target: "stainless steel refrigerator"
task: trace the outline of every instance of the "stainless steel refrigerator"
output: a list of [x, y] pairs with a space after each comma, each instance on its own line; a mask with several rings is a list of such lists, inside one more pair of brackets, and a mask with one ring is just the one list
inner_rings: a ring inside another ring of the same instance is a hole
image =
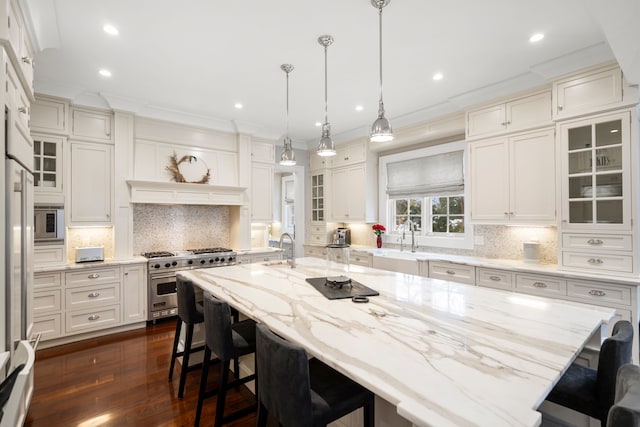
[[1, 264], [5, 287], [0, 294], [0, 313], [4, 312], [1, 335], [0, 353], [5, 355], [4, 369], [0, 373], [0, 380], [18, 367], [24, 365], [21, 369], [8, 402], [2, 409], [0, 426], [11, 425], [21, 425], [26, 415], [33, 388], [33, 374], [34, 350], [30, 343], [33, 330], [32, 296], [33, 290], [33, 224], [34, 220], [33, 201], [34, 180], [33, 175], [33, 143], [29, 134], [15, 125], [16, 119], [10, 108], [5, 108], [5, 120], [4, 135], [1, 135], [4, 157], [2, 167], [3, 218], [2, 225], [5, 245], [3, 259]]

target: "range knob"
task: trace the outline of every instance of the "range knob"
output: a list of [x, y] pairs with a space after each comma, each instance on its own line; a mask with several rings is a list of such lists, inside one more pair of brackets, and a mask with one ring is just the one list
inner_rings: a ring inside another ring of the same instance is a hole
[[160, 266], [159, 264], [155, 264], [153, 267], [157, 269], [161, 267]]
[[200, 261], [201, 264], [205, 264], [206, 261], [203, 259], [201, 260]]
[[228, 261], [231, 262], [235, 261], [235, 257], [229, 257]]
[[193, 264], [193, 260], [188, 260], [188, 264], [191, 265]]
[[215, 261], [213, 259], [209, 259], [209, 263], [213, 263]]
[[171, 264], [167, 262], [166, 264], [165, 262], [165, 267], [168, 268], [172, 265]]
[[218, 258], [217, 256], [215, 259], [216, 262], [220, 260], [219, 256]]
[[172, 266], [177, 266], [177, 261], [174, 261], [170, 264], [172, 264]]

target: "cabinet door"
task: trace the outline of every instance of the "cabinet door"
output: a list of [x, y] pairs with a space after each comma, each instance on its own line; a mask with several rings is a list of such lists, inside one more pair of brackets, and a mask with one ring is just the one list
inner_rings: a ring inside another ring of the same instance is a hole
[[530, 133], [513, 137], [509, 139], [510, 195], [509, 223], [525, 224], [548, 224], [552, 225], [556, 223], [556, 183], [555, 138], [553, 129], [540, 132]]
[[251, 188], [252, 198], [252, 221], [257, 222], [271, 222], [273, 219], [273, 179], [274, 181], [273, 165], [253, 162], [252, 167], [252, 184]]
[[565, 79], [554, 83], [553, 87], [556, 103], [554, 111], [554, 119], [560, 119], [614, 107], [623, 100], [622, 79], [622, 72], [617, 66], [603, 69], [598, 69], [586, 74]]
[[309, 155], [309, 168], [311, 171], [325, 169], [327, 166], [328, 158], [326, 157], [321, 156], [317, 155], [315, 151], [311, 151]]
[[253, 141], [251, 150], [252, 161], [257, 162], [262, 162], [274, 164], [275, 160], [275, 148], [273, 144]]
[[365, 221], [366, 200], [365, 197], [366, 180], [365, 165], [361, 165], [332, 171], [331, 187], [333, 220], [346, 222], [355, 221]]
[[105, 144], [71, 142], [70, 147], [70, 178], [69, 182], [70, 212], [69, 217], [71, 225], [76, 224], [84, 225], [91, 224], [110, 225], [112, 216], [112, 197], [113, 191], [112, 168], [113, 147]]
[[529, 96], [506, 103], [506, 120], [509, 131], [516, 131], [535, 128], [534, 127], [548, 126], [552, 124], [552, 113], [551, 91], [545, 92]]
[[631, 199], [630, 160], [631, 156], [630, 143], [630, 112], [600, 115], [592, 118], [562, 124], [559, 129], [562, 145], [562, 229], [607, 230], [631, 230]]
[[471, 173], [471, 221], [478, 223], [503, 223], [508, 221], [509, 211], [509, 167], [507, 138], [498, 138], [486, 141], [475, 142], [470, 145]]
[[506, 113], [505, 104], [501, 103], [480, 109], [468, 112], [466, 128], [468, 138], [473, 138], [493, 135], [506, 129]]
[[332, 212], [332, 220], [337, 221], [347, 221], [349, 216], [348, 208], [350, 195], [346, 193], [348, 188], [349, 188], [348, 175], [347, 169], [341, 169], [339, 170], [333, 170], [331, 174], [332, 177], [331, 182], [332, 186], [331, 191], [332, 202], [331, 206]]
[[[37, 134], [32, 134], [34, 142], [34, 187], [36, 202], [44, 202], [47, 200], [41, 200], [39, 196], [54, 193], [62, 195], [63, 192], [62, 157], [64, 138]], [[62, 196], [60, 201], [63, 202]]]
[[341, 167], [363, 162], [366, 160], [366, 149], [364, 143], [358, 143], [342, 146], [338, 146], [336, 149], [336, 155], [330, 158], [330, 161], [333, 168]]
[[31, 118], [30, 127], [31, 131], [38, 131], [58, 133], [67, 133], [67, 121], [68, 103], [62, 100], [39, 98], [35, 102], [31, 104]]
[[147, 321], [147, 280], [146, 269], [144, 265], [123, 266], [123, 278], [122, 283], [123, 289], [122, 293], [123, 315], [123, 321], [125, 324], [143, 321]]
[[72, 109], [72, 136], [86, 140], [91, 140], [99, 142], [107, 142], [112, 141], [112, 125], [113, 127], [112, 115], [108, 113], [103, 113], [78, 109]]
[[315, 174], [311, 176], [311, 222], [321, 222], [325, 221], [325, 187], [324, 172], [319, 174]]

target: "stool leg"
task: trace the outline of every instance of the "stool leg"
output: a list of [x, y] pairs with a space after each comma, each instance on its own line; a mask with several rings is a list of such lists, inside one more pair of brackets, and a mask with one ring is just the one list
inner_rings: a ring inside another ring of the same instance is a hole
[[182, 323], [181, 319], [178, 316], [177, 322], [176, 329], [173, 346], [171, 361], [169, 373], [168, 378], [171, 382], [173, 375], [174, 367], [177, 356], [178, 350], [177, 352], [178, 347], [179, 337], [181, 329]]
[[194, 426], [198, 427], [200, 421], [203, 402], [204, 398], [205, 398], [209, 367], [211, 355], [211, 351], [207, 345], [205, 348], [201, 379], [199, 392]]
[[375, 407], [374, 403], [375, 401], [375, 397], [371, 399], [371, 401], [365, 404], [363, 409], [364, 411], [364, 426], [367, 427], [374, 427], [375, 421]]
[[266, 408], [262, 403], [263, 402], [259, 402], [258, 406], [257, 417], [257, 427], [267, 427], [268, 412]]
[[178, 394], [178, 398], [183, 399], [184, 390], [188, 369], [188, 365], [191, 348], [193, 334], [194, 324], [188, 324], [186, 329], [185, 340], [185, 347], [183, 353], [183, 360], [180, 379], [179, 389]]
[[222, 426], [224, 417], [224, 409], [227, 389], [228, 377], [230, 363], [229, 359], [221, 362], [220, 383], [218, 395], [217, 399], [216, 412], [216, 416], [215, 420], [214, 427], [218, 427]]

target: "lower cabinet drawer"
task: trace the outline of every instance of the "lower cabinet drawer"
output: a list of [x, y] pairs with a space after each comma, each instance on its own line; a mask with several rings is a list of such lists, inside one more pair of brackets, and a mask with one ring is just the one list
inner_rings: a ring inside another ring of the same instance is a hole
[[326, 256], [326, 248], [322, 246], [305, 246], [304, 249], [304, 254], [305, 256], [309, 256], [321, 258], [325, 258]]
[[491, 288], [512, 291], [514, 286], [514, 274], [507, 271], [483, 268], [476, 268], [476, 285]]
[[429, 261], [429, 277], [434, 278], [452, 281], [465, 284], [475, 284], [475, 267], [467, 265], [435, 261]]
[[65, 309], [67, 310], [82, 309], [86, 307], [98, 307], [119, 302], [120, 300], [120, 287], [118, 283], [99, 286], [92, 286], [77, 288], [66, 289], [65, 294]]
[[66, 261], [66, 253], [64, 249], [64, 245], [46, 245], [42, 246], [38, 245], [39, 246], [34, 246], [33, 258], [33, 264], [37, 266], [51, 266], [64, 265]]
[[550, 296], [567, 296], [567, 284], [565, 280], [555, 278], [546, 276], [533, 276], [518, 274], [516, 274], [516, 280], [515, 289], [520, 292], [539, 295]]
[[33, 297], [33, 312], [34, 316], [38, 316], [38, 315], [53, 311], [61, 311], [61, 290], [59, 289], [47, 290], [49, 291], [34, 292]]
[[633, 251], [632, 236], [630, 235], [611, 235], [589, 234], [582, 234], [562, 233], [562, 242], [563, 248], [578, 250], [608, 250]]
[[79, 311], [67, 311], [65, 319], [65, 329], [66, 333], [85, 332], [83, 331], [94, 330], [114, 326], [120, 323], [120, 308], [119, 304], [114, 306], [109, 306]]
[[52, 272], [50, 273], [34, 273], [33, 286], [36, 291], [40, 288], [51, 287], [61, 287], [62, 279], [62, 272]]
[[84, 286], [116, 282], [121, 280], [120, 275], [121, 270], [118, 266], [114, 268], [94, 269], [81, 270], [83, 271], [69, 272], [65, 273], [65, 287], [71, 287]]
[[633, 258], [631, 255], [601, 254], [587, 253], [566, 251], [562, 253], [562, 265], [568, 267], [575, 267], [585, 269], [607, 271], [622, 272], [629, 273], [633, 272]]
[[309, 235], [309, 242], [313, 244], [326, 244], [327, 242], [327, 236], [326, 232], [318, 234], [313, 233]]
[[355, 253], [357, 252], [353, 251], [350, 254], [350, 262], [351, 264], [369, 267], [373, 266], [372, 265], [372, 256], [368, 253], [364, 252], [360, 253]]
[[568, 296], [596, 305], [605, 305], [614, 304], [631, 306], [631, 291], [630, 287], [609, 285], [592, 282], [588, 282], [568, 280], [567, 285]]
[[268, 254], [256, 255], [251, 257], [253, 263], [256, 263], [273, 261], [282, 260], [282, 256], [281, 252], [276, 254]]
[[62, 325], [61, 321], [63, 316], [59, 313], [44, 316], [34, 317], [33, 324], [33, 332], [34, 336], [41, 334], [41, 340], [53, 339], [62, 336]]

